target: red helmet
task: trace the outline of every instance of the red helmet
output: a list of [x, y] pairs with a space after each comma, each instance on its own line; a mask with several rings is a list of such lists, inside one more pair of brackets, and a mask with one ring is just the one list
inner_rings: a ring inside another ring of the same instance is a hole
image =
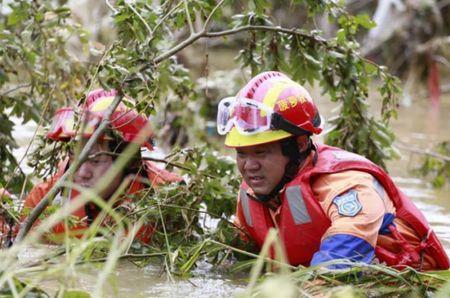
[[225, 145], [232, 147], [243, 147], [267, 143], [287, 138], [293, 135], [303, 135], [318, 134], [323, 130], [320, 126], [321, 120], [318, 110], [311, 97], [304, 87], [293, 81], [283, 73], [272, 71], [268, 71], [257, 75], [244, 86], [236, 96], [223, 99], [219, 104], [218, 119], [218, 130], [220, 134], [227, 134]]
[[[77, 132], [76, 129], [74, 114], [74, 109], [70, 107], [60, 108], [55, 114], [52, 126], [46, 137], [59, 141], [66, 141], [74, 137], [78, 134], [84, 137], [90, 137], [103, 119], [108, 108], [113, 101], [117, 93], [115, 90], [107, 91], [99, 89], [89, 93], [81, 112], [82, 118], [84, 122], [80, 127], [84, 127], [82, 132]], [[125, 142], [134, 142], [139, 133], [143, 130], [146, 141], [142, 144], [152, 151], [153, 148], [151, 138], [153, 134], [148, 118], [127, 107], [121, 102], [111, 116], [110, 120], [112, 128], [117, 131]]]

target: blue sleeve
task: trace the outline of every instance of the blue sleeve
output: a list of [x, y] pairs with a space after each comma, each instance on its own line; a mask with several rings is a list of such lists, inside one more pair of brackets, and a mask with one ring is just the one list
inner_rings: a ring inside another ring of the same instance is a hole
[[[335, 235], [328, 237], [322, 241], [319, 251], [314, 254], [310, 265], [313, 266], [325, 262], [338, 259], [347, 259], [359, 262], [370, 263], [374, 256], [374, 249], [368, 242], [361, 238], [346, 234], [335, 234]], [[343, 269], [349, 267], [349, 265], [341, 264], [327, 266], [330, 269]]]

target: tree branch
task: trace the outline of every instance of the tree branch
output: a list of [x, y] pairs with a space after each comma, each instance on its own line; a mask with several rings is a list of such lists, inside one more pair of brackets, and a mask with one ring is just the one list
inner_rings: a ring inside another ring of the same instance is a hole
[[114, 100], [107, 110], [104, 118], [93, 134], [89, 139], [76, 160], [71, 164], [69, 168], [35, 207], [21, 225], [16, 239], [16, 243], [22, 241], [29, 231], [34, 223], [50, 203], [65, 181], [76, 172], [79, 167], [87, 158], [94, 145], [105, 130], [110, 122], [110, 117], [120, 103], [123, 97], [123, 93], [122, 88], [119, 88]]
[[105, 0], [106, 5], [112, 10], [114, 14], [117, 14], [119, 11], [112, 6], [109, 2], [109, 0]]
[[155, 58], [153, 62], [156, 64], [158, 64], [164, 60], [172, 56], [186, 47], [193, 43], [200, 38], [203, 37], [204, 33], [202, 31], [201, 33], [197, 33], [192, 35], [188, 38], [171, 49], [166, 52]]
[[125, 3], [137, 16], [144, 25], [146, 29], [147, 30], [149, 35], [151, 36], [153, 35], [153, 31], [152, 30], [148, 24], [143, 18], [136, 10], [133, 6], [126, 1], [125, 2]]
[[187, 19], [190, 31], [190, 34], [193, 35], [195, 34], [195, 31], [190, 14], [188, 7], [187, 2], [186, 0], [183, 0], [184, 4], [185, 11], [186, 15], [186, 19]]
[[202, 31], [192, 35], [171, 49], [155, 58], [153, 63], [157, 64], [166, 59], [172, 56], [183, 49], [196, 41], [201, 38], [215, 38], [230, 35], [236, 34], [241, 32], [250, 31], [266, 31], [279, 32], [301, 36], [322, 44], [329, 47], [327, 40], [317, 36], [310, 35], [296, 29], [289, 29], [280, 27], [264, 26], [258, 26], [248, 25], [246, 26], [239, 27], [231, 29], [215, 32], [208, 32], [205, 25]]
[[210, 21], [211, 21], [213, 16], [219, 7], [223, 4], [225, 0], [221, 0], [213, 9], [206, 20], [203, 27], [203, 31], [205, 31], [206, 32], [207, 28], [208, 29]]
[[[174, 7], [165, 15], [161, 18], [161, 19], [154, 27], [153, 32], [157, 32], [156, 31], [169, 16], [184, 3], [181, 1]], [[155, 36], [156, 35], [152, 34], [148, 42], [149, 44], [154, 38]]]
[[[164, 60], [174, 55], [186, 47], [193, 43], [199, 39], [204, 38], [214, 38], [237, 34], [237, 33], [249, 31], [264, 31], [279, 32], [293, 35], [302, 37], [313, 41], [322, 45], [327, 49], [336, 49], [340, 46], [333, 46], [329, 44], [328, 40], [318, 36], [308, 34], [301, 30], [297, 29], [290, 29], [277, 26], [267, 26], [247, 25], [245, 26], [239, 27], [227, 30], [220, 31], [214, 32], [208, 32], [205, 25], [203, 30], [189, 37], [183, 41], [166, 52], [160, 55], [153, 60], [154, 64], [158, 64]], [[379, 65], [372, 61], [366, 58], [359, 56], [363, 61], [370, 64], [374, 66], [378, 69], [382, 69]]]
[[14, 87], [8, 90], [7, 90], [0, 94], [0, 96], [4, 96], [19, 89], [30, 87], [31, 87], [31, 84], [27, 84], [29, 83], [25, 84], [21, 84]]

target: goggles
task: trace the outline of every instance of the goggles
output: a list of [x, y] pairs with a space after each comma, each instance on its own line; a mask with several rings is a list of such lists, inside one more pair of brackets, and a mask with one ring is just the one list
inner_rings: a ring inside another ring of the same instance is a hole
[[249, 135], [259, 133], [270, 130], [283, 130], [296, 136], [311, 134], [311, 133], [297, 126], [284, 118], [272, 109], [267, 106], [263, 103], [253, 100], [245, 98], [228, 97], [221, 100], [218, 107], [217, 122], [217, 130], [220, 135], [224, 135], [231, 131], [234, 126], [241, 135]]
[[[51, 128], [47, 134], [47, 137], [54, 140], [61, 140], [68, 139], [74, 137], [77, 133], [76, 128], [75, 117], [75, 113], [73, 108], [67, 107], [66, 108], [62, 108], [56, 111]], [[83, 119], [84, 123], [80, 125], [83, 130], [81, 136], [88, 137], [93, 134], [94, 131], [101, 121], [100, 117], [91, 113], [84, 113], [81, 115], [85, 118]]]
[[246, 135], [253, 134], [269, 130], [271, 125], [271, 117], [274, 111], [261, 103], [250, 99], [242, 98], [229, 97], [221, 100], [218, 107], [217, 124], [218, 133], [221, 135], [225, 135], [235, 126], [240, 134]]

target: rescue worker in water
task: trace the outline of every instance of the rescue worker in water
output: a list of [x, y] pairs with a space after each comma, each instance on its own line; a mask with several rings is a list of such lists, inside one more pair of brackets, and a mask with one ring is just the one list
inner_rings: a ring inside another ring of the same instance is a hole
[[[93, 147], [89, 154], [90, 158], [81, 165], [73, 176], [73, 182], [82, 187], [88, 189], [94, 188], [97, 182], [110, 170], [117, 156], [121, 154], [130, 143], [136, 143], [153, 151], [152, 138], [153, 133], [148, 118], [127, 107], [122, 101], [111, 116], [109, 126], [105, 133]], [[52, 126], [46, 137], [54, 141], [65, 142], [80, 137], [80, 141], [85, 142], [89, 139], [104, 117], [108, 108], [112, 103], [116, 95], [116, 90], [107, 91], [100, 89], [89, 93], [85, 103], [80, 109], [82, 123], [80, 127], [81, 132], [76, 130], [74, 109], [70, 107], [62, 108], [57, 111], [54, 117]], [[123, 181], [128, 183], [124, 194], [120, 195], [113, 207], [119, 207], [129, 210], [132, 205], [130, 196], [140, 191], [145, 187], [156, 187], [162, 184], [181, 181], [182, 177], [163, 169], [159, 169], [152, 161], [143, 161], [140, 149], [127, 164], [97, 196], [108, 202]], [[73, 212], [72, 216], [78, 219], [77, 223], [68, 229], [63, 222], [59, 223], [46, 235], [47, 241], [56, 242], [66, 233], [75, 236], [80, 237], [103, 210], [91, 200], [81, 208]], [[70, 154], [68, 158], [61, 161], [56, 174], [33, 188], [25, 200], [24, 209], [32, 210], [41, 201], [67, 169], [74, 157]], [[72, 189], [67, 192], [60, 190], [51, 204], [58, 206], [77, 200], [79, 193], [76, 189]], [[150, 223], [141, 227], [135, 236], [139, 240], [146, 243], [150, 242], [154, 229]], [[138, 141], [138, 134], [145, 136], [143, 143]], [[124, 100], [132, 100], [126, 96]], [[143, 181], [150, 184], [146, 186]]]
[[[288, 260], [293, 265], [311, 266], [338, 259], [345, 259], [356, 262], [371, 263], [375, 258], [388, 265], [400, 268], [410, 266], [420, 270], [449, 269], [449, 260], [442, 246], [421, 212], [396, 186], [388, 175], [379, 167], [363, 157], [334, 147], [314, 143], [310, 137], [322, 131], [319, 112], [307, 91], [281, 72], [270, 71], [261, 73], [249, 81], [236, 96], [222, 99], [218, 106], [217, 125], [219, 134], [226, 135], [225, 146], [235, 148], [237, 165], [243, 179], [238, 197], [236, 216], [236, 221], [261, 249], [269, 228], [277, 228]], [[338, 269], [349, 267], [348, 263], [334, 263], [327, 268]]]

